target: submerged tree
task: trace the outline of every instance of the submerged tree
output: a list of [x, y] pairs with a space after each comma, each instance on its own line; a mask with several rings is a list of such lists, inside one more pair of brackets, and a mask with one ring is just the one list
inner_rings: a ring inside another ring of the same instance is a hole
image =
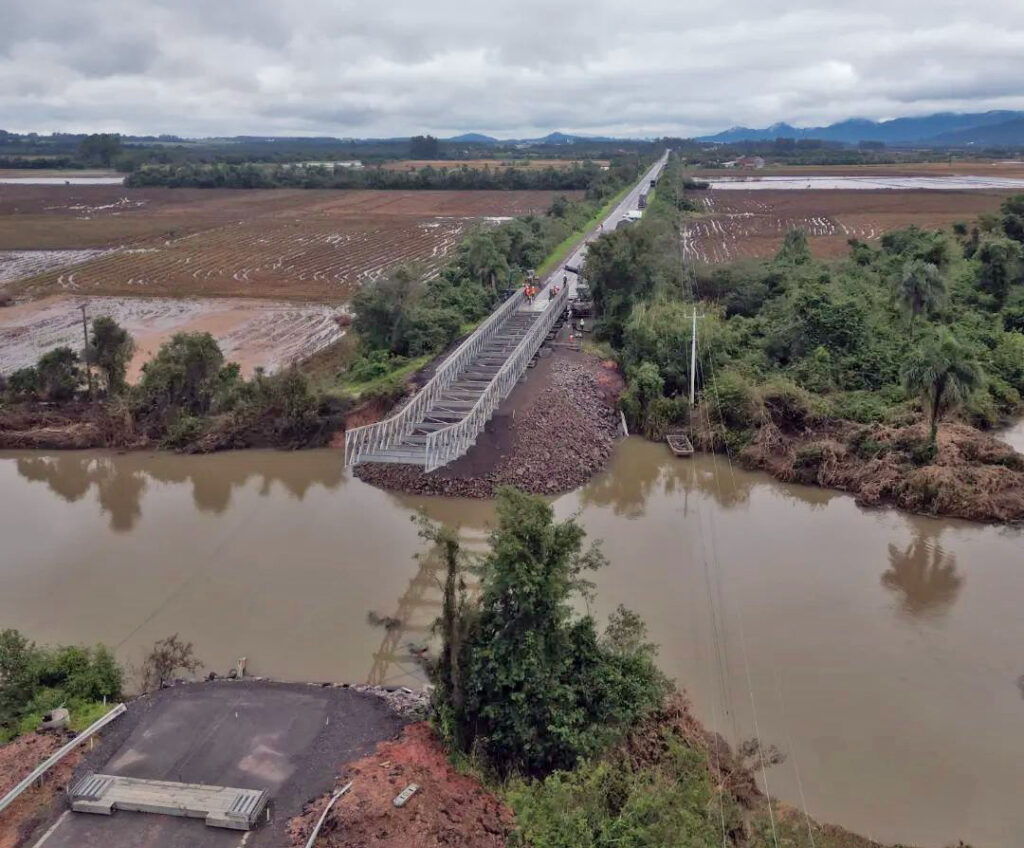
[[929, 416], [930, 426], [930, 444], [935, 446], [939, 421], [944, 414], [963, 401], [981, 383], [981, 372], [969, 350], [961, 344], [947, 331], [936, 337], [928, 339], [916, 348], [904, 364], [902, 371], [902, 379], [907, 390], [921, 397]]

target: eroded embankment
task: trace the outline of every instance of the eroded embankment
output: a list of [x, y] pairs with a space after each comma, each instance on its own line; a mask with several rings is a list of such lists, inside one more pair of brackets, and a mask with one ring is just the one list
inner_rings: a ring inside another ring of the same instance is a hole
[[[924, 423], [903, 427], [858, 424], [842, 420], [791, 427], [769, 422], [760, 427], [751, 443], [739, 453], [739, 460], [747, 467], [762, 470], [781, 480], [831, 488], [854, 494], [859, 504], [870, 506], [892, 506], [914, 513], [996, 523], [1018, 523], [1024, 521], [1024, 456], [1003, 442], [972, 427], [954, 422], [941, 426], [933, 457], [927, 449], [928, 429]], [[698, 433], [698, 443], [707, 448], [710, 441], [707, 432]]]

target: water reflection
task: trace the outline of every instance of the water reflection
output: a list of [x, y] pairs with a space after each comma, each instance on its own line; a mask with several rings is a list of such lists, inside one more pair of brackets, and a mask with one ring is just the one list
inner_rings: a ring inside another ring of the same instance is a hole
[[769, 483], [775, 491], [814, 508], [822, 507], [841, 494], [825, 489], [771, 481], [764, 476], [745, 471], [729, 461], [727, 457], [702, 454], [689, 459], [681, 459], [673, 456], [665, 445], [651, 443], [639, 438], [629, 438], [619, 448], [608, 471], [598, 476], [580, 492], [581, 506], [610, 507], [615, 515], [631, 518], [644, 517], [647, 500], [656, 495], [682, 495], [684, 515], [689, 511], [689, 495], [698, 494], [711, 498], [714, 503], [726, 509], [747, 506], [754, 487]]
[[937, 523], [914, 524], [914, 537], [904, 549], [890, 542], [888, 546], [889, 569], [881, 577], [882, 585], [894, 592], [899, 597], [901, 611], [912, 617], [934, 617], [942, 614], [955, 602], [965, 579], [957, 573], [957, 563], [955, 555], [944, 550], [938, 541], [942, 526]]
[[260, 479], [259, 494], [267, 497], [274, 483], [280, 483], [293, 497], [302, 500], [311, 487], [319, 485], [332, 490], [338, 488], [344, 480], [343, 460], [339, 451], [315, 451], [290, 453], [266, 451], [248, 451], [210, 456], [181, 456], [170, 454], [131, 453], [122, 455], [98, 453], [64, 453], [56, 455], [15, 455], [17, 471], [26, 480], [45, 483], [51, 491], [70, 504], [80, 500], [95, 486], [101, 511], [110, 516], [110, 528], [119, 533], [134, 529], [142, 515], [142, 499], [149, 483], [190, 484], [194, 504], [201, 513], [222, 514], [230, 507], [232, 491], [254, 478]]

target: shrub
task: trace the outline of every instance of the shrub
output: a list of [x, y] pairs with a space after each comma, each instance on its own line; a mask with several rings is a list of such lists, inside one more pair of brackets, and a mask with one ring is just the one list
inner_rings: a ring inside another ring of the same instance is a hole
[[195, 656], [192, 643], [180, 640], [178, 633], [156, 642], [144, 661], [141, 669], [143, 691], [151, 691], [158, 689], [173, 678], [174, 674], [181, 670], [193, 673], [203, 665]]
[[[191, 415], [202, 415], [210, 410], [215, 396], [223, 386], [223, 381], [218, 379], [225, 361], [217, 341], [208, 333], [178, 333], [161, 346], [156, 356], [143, 366], [141, 380], [137, 387], [137, 396], [143, 408], [161, 419], [176, 410]], [[236, 378], [238, 373], [236, 368], [233, 374]]]
[[12, 372], [7, 379], [6, 393], [14, 400], [27, 400], [35, 398], [38, 394], [40, 386], [38, 373], [35, 367], [25, 367]]
[[38, 390], [45, 399], [56, 402], [62, 402], [72, 399], [82, 382], [82, 374], [79, 364], [79, 356], [70, 347], [62, 346], [49, 351], [40, 357], [35, 368], [38, 384]]
[[706, 396], [710, 393], [714, 403], [715, 413], [719, 421], [731, 428], [745, 428], [752, 424], [758, 411], [757, 395], [753, 387], [741, 374], [733, 370], [727, 370], [718, 374], [714, 380], [706, 384], [703, 391]]
[[198, 440], [205, 430], [207, 425], [205, 418], [184, 413], [175, 418], [166, 429], [162, 442], [164, 446], [172, 448], [182, 448], [192, 444]]
[[35, 715], [64, 704], [76, 711], [91, 702], [119, 697], [122, 689], [123, 675], [110, 650], [101, 645], [93, 648], [66, 646], [51, 648], [37, 646], [16, 630], [8, 629], [0, 632], [0, 739], [8, 738], [24, 730], [33, 729], [38, 722]]

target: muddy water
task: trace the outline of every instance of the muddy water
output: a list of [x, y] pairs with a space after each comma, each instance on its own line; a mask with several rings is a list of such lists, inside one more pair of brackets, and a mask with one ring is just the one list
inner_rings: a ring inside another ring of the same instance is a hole
[[[612, 565], [597, 576], [599, 618], [620, 601], [643, 613], [665, 669], [686, 688], [702, 718], [733, 741], [758, 735], [787, 754], [786, 762], [767, 771], [771, 793], [817, 817], [882, 839], [938, 848], [961, 838], [981, 848], [1024, 844], [1024, 810], [1019, 801], [1024, 744], [1024, 699], [1016, 681], [1024, 672], [1024, 539], [1018, 531], [860, 510], [847, 496], [776, 483], [705, 459], [675, 461], [662, 446], [630, 440], [618, 452], [610, 472], [555, 503], [560, 516], [578, 512], [593, 537], [602, 538]], [[41, 641], [102, 641], [116, 646], [126, 662], [138, 662], [146, 645], [175, 631], [193, 641], [208, 667], [224, 672], [243, 654], [253, 672], [295, 679], [342, 679], [402, 683], [418, 679], [409, 648], [422, 642], [440, 600], [429, 558], [418, 563], [415, 509], [458, 524], [470, 545], [481, 545], [493, 512], [489, 503], [404, 498], [372, 489], [345, 474], [337, 452], [258, 452], [205, 456], [0, 453], [0, 626], [18, 627]], [[389, 632], [369, 625], [367, 611], [402, 618], [405, 628]]]

